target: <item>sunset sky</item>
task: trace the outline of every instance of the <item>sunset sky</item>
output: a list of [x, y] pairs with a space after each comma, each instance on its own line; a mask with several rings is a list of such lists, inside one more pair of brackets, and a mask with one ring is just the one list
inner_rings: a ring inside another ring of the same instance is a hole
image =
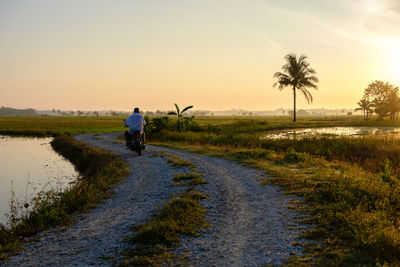
[[239, 108], [250, 110], [269, 110], [279, 108], [292, 108], [292, 94], [289, 87], [282, 92], [272, 87], [274, 82], [273, 75], [284, 63], [284, 56], [289, 53], [305, 54], [320, 80], [318, 91], [312, 91], [315, 100], [310, 106], [301, 95], [298, 102], [298, 108], [355, 108], [367, 84], [379, 79], [400, 86], [400, 1], [378, 0], [235, 0], [129, 0], [36, 0], [0, 0], [0, 106], [20, 108], [90, 110], [132, 110], [135, 105], [145, 110], [163, 110], [172, 109], [175, 102], [182, 106], [194, 105], [195, 109], [220, 110]]

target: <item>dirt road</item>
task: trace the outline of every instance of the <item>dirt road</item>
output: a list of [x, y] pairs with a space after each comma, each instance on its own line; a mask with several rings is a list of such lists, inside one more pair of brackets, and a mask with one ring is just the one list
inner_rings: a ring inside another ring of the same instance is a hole
[[257, 178], [267, 177], [262, 171], [230, 161], [160, 147], [148, 146], [140, 158], [122, 145], [115, 142], [114, 138], [118, 133], [98, 135], [83, 135], [75, 138], [113, 152], [125, 159], [132, 171], [128, 178], [115, 188], [115, 194], [90, 212], [77, 218], [75, 224], [68, 228], [56, 228], [42, 233], [38, 242], [27, 244], [27, 250], [9, 260], [6, 266], [57, 266], [84, 265], [109, 266], [113, 263], [106, 259], [113, 258], [118, 262], [114, 256], [128, 246], [122, 239], [131, 234], [129, 228], [148, 219], [154, 209], [164, 203], [172, 193], [176, 193], [179, 188], [170, 186], [173, 174], [179, 171], [168, 165], [164, 157], [153, 157], [154, 153], [163, 151], [179, 156], [196, 164], [197, 169], [209, 183], [201, 188], [211, 197], [203, 203], [210, 212], [207, 217], [212, 226], [202, 232], [200, 237], [184, 239], [183, 246], [177, 250], [188, 249], [193, 265], [206, 266], [258, 266], [266, 264], [280, 264], [292, 254], [300, 252], [298, 247], [292, 246], [299, 231], [292, 228], [293, 218], [296, 214], [285, 207], [290, 203], [288, 197], [279, 192], [277, 187], [261, 185]]

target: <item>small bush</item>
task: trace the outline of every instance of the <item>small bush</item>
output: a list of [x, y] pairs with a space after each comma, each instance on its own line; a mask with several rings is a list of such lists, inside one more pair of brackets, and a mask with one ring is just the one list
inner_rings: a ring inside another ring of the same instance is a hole
[[172, 131], [173, 127], [173, 124], [171, 120], [167, 116], [161, 117], [150, 118], [146, 116], [145, 118], [146, 122], [145, 129], [144, 129], [147, 135], [152, 136], [150, 135], [156, 134], [162, 131], [162, 130], [171, 129]]
[[305, 158], [304, 154], [296, 152], [293, 148], [289, 148], [283, 159], [285, 162], [290, 163], [297, 163], [301, 162], [305, 160]]

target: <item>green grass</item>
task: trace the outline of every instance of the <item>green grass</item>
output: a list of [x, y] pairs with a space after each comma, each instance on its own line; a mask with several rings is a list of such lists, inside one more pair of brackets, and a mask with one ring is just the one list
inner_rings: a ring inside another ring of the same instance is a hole
[[195, 170], [195, 166], [193, 163], [182, 158], [168, 153], [164, 153], [164, 156], [168, 157], [167, 162], [172, 166], [175, 168], [179, 168], [188, 167], [193, 171]]
[[241, 122], [259, 122], [263, 123], [268, 122], [268, 123], [264, 125], [271, 125], [269, 126], [279, 128], [281, 127], [286, 128], [290, 126], [298, 127], [303, 125], [307, 125], [307, 127], [320, 126], [318, 127], [327, 126], [334, 126], [345, 125], [353, 122], [362, 120], [362, 116], [318, 116], [298, 117], [298, 121], [295, 123], [292, 122], [292, 117], [286, 116], [202, 116], [200, 117], [196, 117], [195, 120], [200, 126], [214, 126], [233, 125], [237, 124]]
[[178, 173], [174, 175], [173, 180], [173, 181], [177, 182], [191, 180], [195, 179], [199, 179], [203, 177], [203, 175], [198, 173]]
[[204, 185], [209, 183], [204, 179], [202, 174], [196, 173], [178, 173], [174, 175], [173, 179], [176, 183], [172, 185], [175, 186], [187, 186], [192, 187], [198, 185]]
[[[56, 136], [62, 134], [73, 135], [89, 133], [101, 133], [108, 132], [123, 131], [122, 123], [123, 117], [56, 117], [46, 116], [38, 117], [0, 117], [0, 134], [7, 135], [38, 136]], [[362, 118], [357, 116], [329, 117], [299, 117], [297, 123], [291, 122], [291, 117], [261, 116], [248, 117], [240, 116], [206, 116], [204, 117], [196, 117], [195, 119], [202, 131], [223, 132], [243, 133], [266, 131], [270, 130], [312, 127], [339, 126], [363, 123]], [[172, 124], [176, 120], [172, 117], [170, 128], [176, 128]]]
[[91, 133], [101, 133], [108, 132], [123, 131], [123, 117], [0, 117], [0, 134], [7, 135], [30, 136], [44, 136], [73, 135]]
[[22, 248], [19, 244], [21, 239], [31, 236], [47, 228], [70, 222], [74, 215], [78, 213], [84, 212], [93, 207], [98, 203], [111, 195], [111, 186], [119, 181], [129, 173], [124, 161], [110, 153], [100, 149], [92, 147], [77, 141], [71, 137], [65, 136], [61, 136], [56, 138], [52, 141], [52, 145], [55, 150], [71, 161], [82, 175], [82, 178], [72, 187], [61, 194], [51, 191], [45, 192], [37, 196], [35, 202], [31, 204], [33, 210], [28, 217], [19, 217], [11, 213], [11, 228], [0, 227], [0, 260], [3, 261], [10, 255]]
[[358, 121], [354, 121], [349, 124], [349, 126], [371, 127], [400, 127], [400, 121], [398, 120], [393, 121], [391, 120], [382, 120], [373, 119], [366, 121], [362, 120]]

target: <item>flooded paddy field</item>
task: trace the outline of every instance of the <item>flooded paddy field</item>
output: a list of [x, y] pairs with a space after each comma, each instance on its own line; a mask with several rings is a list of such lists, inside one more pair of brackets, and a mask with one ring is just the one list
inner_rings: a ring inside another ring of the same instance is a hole
[[394, 136], [400, 134], [400, 127], [325, 127], [321, 128], [315, 128], [295, 129], [280, 131], [270, 132], [266, 134], [263, 134], [261, 138], [270, 139], [293, 138], [297, 138], [314, 137], [321, 136], [340, 137], [338, 136], [355, 137], [373, 135], [379, 136], [388, 135]]
[[52, 190], [59, 192], [67, 188], [76, 181], [78, 174], [72, 164], [54, 151], [50, 144], [52, 138], [31, 138], [0, 136], [0, 224], [7, 225], [7, 219], [6, 214], [10, 212], [10, 201], [14, 201], [13, 205], [22, 206], [26, 203], [30, 203], [30, 210], [34, 198], [37, 194]]

